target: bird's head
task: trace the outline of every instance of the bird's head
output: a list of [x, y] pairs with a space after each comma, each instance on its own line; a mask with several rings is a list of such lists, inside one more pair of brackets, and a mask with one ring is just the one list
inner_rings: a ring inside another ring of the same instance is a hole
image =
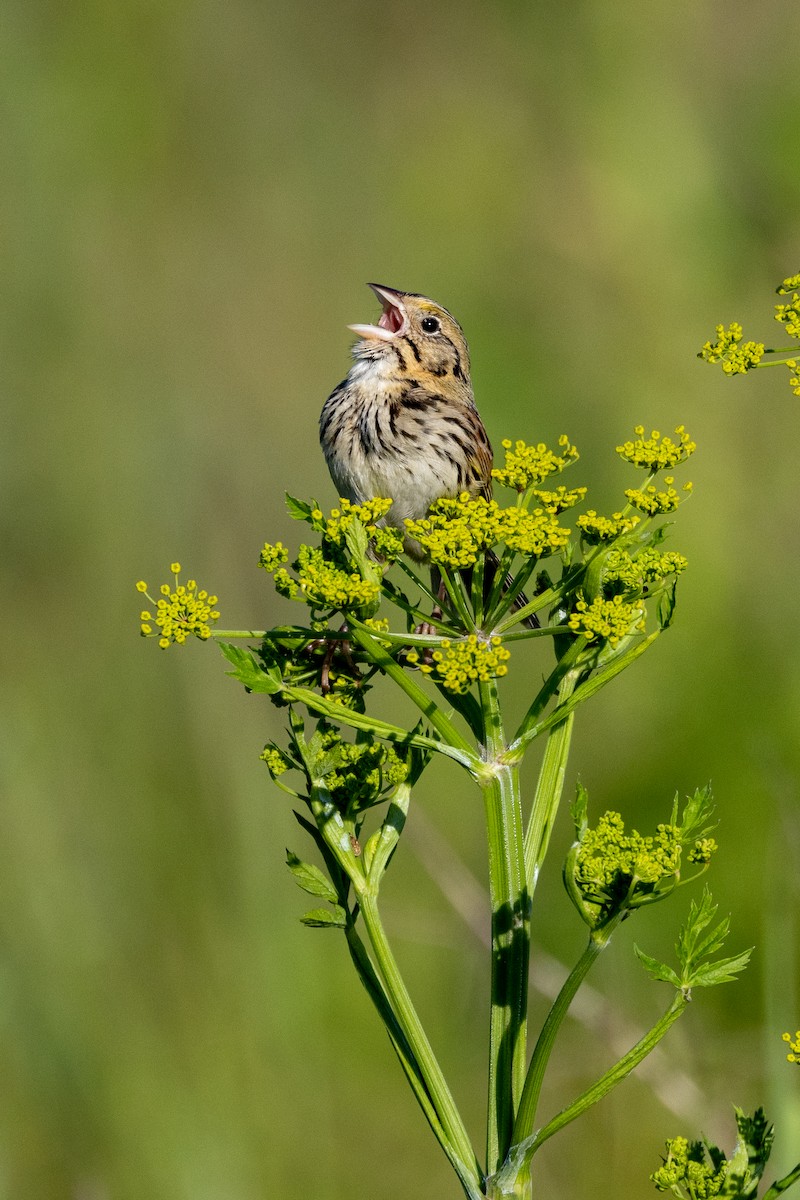
[[470, 366], [468, 348], [461, 326], [447, 310], [426, 297], [371, 283], [370, 287], [381, 301], [382, 312], [377, 325], [355, 324], [348, 327], [361, 338], [352, 349], [356, 358], [377, 359], [385, 356], [395, 368], [418, 375], [427, 373], [440, 379], [450, 375], [468, 386]]

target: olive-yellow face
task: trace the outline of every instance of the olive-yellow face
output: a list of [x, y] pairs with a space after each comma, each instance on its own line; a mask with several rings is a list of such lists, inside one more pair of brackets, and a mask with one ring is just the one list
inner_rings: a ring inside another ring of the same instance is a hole
[[385, 356], [399, 370], [428, 374], [441, 380], [450, 375], [461, 384], [469, 384], [469, 351], [460, 325], [447, 310], [425, 297], [375, 284], [369, 284], [382, 303], [382, 312], [377, 325], [350, 325], [351, 329], [360, 335], [361, 341], [353, 348], [355, 357], [373, 359]]

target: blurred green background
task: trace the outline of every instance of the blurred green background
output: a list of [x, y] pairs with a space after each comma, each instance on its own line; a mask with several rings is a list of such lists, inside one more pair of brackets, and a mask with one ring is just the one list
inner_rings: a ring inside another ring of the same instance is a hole
[[[257, 755], [282, 722], [267, 702], [230, 683], [213, 645], [163, 653], [138, 638], [136, 578], [158, 586], [173, 559], [220, 596], [225, 626], [268, 625], [277, 606], [255, 559], [265, 537], [296, 541], [282, 492], [334, 500], [317, 443], [317, 412], [348, 366], [348, 323], [376, 317], [367, 279], [429, 294], [456, 312], [470, 338], [477, 398], [491, 435], [550, 441], [567, 431], [583, 453], [571, 482], [588, 481], [601, 511], [633, 482], [612, 450], [637, 421], [664, 429], [684, 421], [700, 447], [687, 476], [696, 484], [671, 545], [690, 555], [676, 626], [642, 662], [580, 714], [568, 787], [580, 772], [596, 811], [615, 806], [643, 830], [664, 819], [674, 791], [713, 781], [721, 820], [713, 891], [735, 926], [730, 949], [758, 946], [744, 981], [699, 995], [648, 1078], [634, 1077], [539, 1156], [542, 1194], [646, 1197], [665, 1137], [699, 1131], [732, 1143], [731, 1104], [766, 1103], [780, 1127], [774, 1168], [786, 1171], [800, 1153], [800, 1077], [785, 1064], [780, 1032], [798, 1027], [798, 743], [797, 443], [800, 411], [783, 371], [729, 381], [694, 358], [717, 321], [743, 320], [749, 335], [772, 340], [773, 286], [800, 266], [797, 9], [787, 3], [550, 2], [330, 4], [6, 0], [0, 18], [2, 121], [2, 521], [5, 587], [0, 868], [0, 1197], [18, 1200], [254, 1200], [273, 1196], [384, 1200], [461, 1194], [415, 1105], [336, 935], [301, 928], [302, 901], [283, 865], [284, 847], [307, 848]], [[460, 913], [436, 889], [425, 863], [455, 858], [483, 884], [484, 839], [478, 791], [438, 764], [420, 789], [407, 842], [387, 885], [387, 920], [419, 1004], [479, 1144], [484, 1100], [486, 993], [482, 898], [466, 876], [457, 886]], [[608, 1065], [610, 1040], [626, 1045], [668, 1000], [633, 961], [631, 941], [667, 953], [688, 897], [625, 926], [594, 977], [598, 1004], [566, 1029], [543, 1102], [553, 1112]], [[582, 938], [557, 876], [570, 829], [560, 822], [535, 924], [539, 950], [568, 964]], [[509, 700], [520, 702], [535, 660], [508, 679]]]

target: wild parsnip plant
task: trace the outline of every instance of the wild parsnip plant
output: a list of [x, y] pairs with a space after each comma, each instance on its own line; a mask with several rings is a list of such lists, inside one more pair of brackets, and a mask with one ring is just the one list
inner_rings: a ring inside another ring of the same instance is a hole
[[[165, 647], [190, 635], [217, 639], [236, 679], [286, 712], [286, 736], [261, 754], [273, 780], [294, 802], [300, 827], [315, 845], [317, 862], [289, 852], [288, 870], [315, 904], [301, 919], [309, 926], [340, 931], [353, 964], [386, 1030], [423, 1113], [469, 1199], [534, 1196], [535, 1156], [545, 1142], [601, 1099], [641, 1062], [685, 1010], [694, 991], [732, 980], [747, 963], [749, 952], [720, 956], [728, 930], [707, 890], [692, 900], [678, 938], [674, 964], [662, 963], [636, 948], [642, 967], [670, 993], [663, 1015], [632, 1048], [559, 1113], [539, 1113], [542, 1083], [566, 1013], [583, 980], [620, 923], [704, 873], [715, 850], [709, 789], [672, 804], [651, 834], [630, 830], [616, 811], [590, 819], [587, 790], [580, 786], [572, 807], [576, 836], [563, 865], [564, 885], [586, 931], [586, 943], [539, 1031], [529, 1031], [527, 1015], [531, 912], [561, 797], [573, 725], [578, 709], [645, 653], [674, 620], [678, 579], [688, 564], [680, 553], [664, 548], [666, 522], [691, 493], [691, 485], [676, 486], [675, 475], [696, 448], [680, 425], [670, 436], [638, 427], [616, 452], [639, 475], [611, 515], [589, 509], [567, 520], [565, 514], [585, 503], [586, 488], [554, 482], [579, 456], [566, 436], [555, 447], [504, 442], [505, 464], [492, 473], [507, 500], [461, 497], [439, 501], [407, 531], [427, 551], [435, 582], [404, 558], [402, 534], [382, 524], [390, 497], [323, 511], [319, 505], [289, 498], [290, 514], [310, 530], [310, 539], [291, 552], [280, 543], [265, 543], [259, 561], [278, 592], [303, 606], [299, 624], [263, 630], [214, 631], [217, 599], [178, 575], [141, 615], [142, 633]], [[491, 932], [488, 1099], [485, 1148], [474, 1148], [387, 937], [381, 914], [381, 885], [402, 837], [414, 788], [433, 755], [441, 755], [475, 784], [486, 814]], [[697, 1190], [698, 1152], [677, 1139], [653, 1182], [681, 1196], [753, 1195], [758, 1172], [750, 1158], [740, 1191]], [[378, 675], [392, 682], [405, 699], [410, 717], [396, 725], [373, 711], [371, 686]], [[545, 679], [518, 714], [509, 714], [502, 679], [516, 671]], [[546, 742], [534, 795], [522, 797], [519, 766], [537, 738]], [[733, 1180], [718, 1150], [709, 1147], [713, 1179]], [[762, 1159], [768, 1137], [760, 1125]], [[740, 1174], [741, 1151], [730, 1160]]]
[[[744, 374], [756, 368], [767, 367], [776, 365], [786, 367], [790, 372], [790, 386], [795, 395], [800, 395], [800, 374], [795, 356], [799, 352], [796, 344], [768, 349], [763, 342], [749, 341], [745, 342], [742, 325], [734, 321], [727, 328], [720, 323], [715, 329], [715, 341], [708, 340], [698, 353], [698, 357], [712, 364], [720, 363], [723, 373], [729, 376]], [[776, 294], [787, 298], [785, 303], [779, 303], [774, 306], [774, 318], [781, 326], [784, 333], [796, 341], [800, 338], [800, 273], [785, 278], [776, 288]]]

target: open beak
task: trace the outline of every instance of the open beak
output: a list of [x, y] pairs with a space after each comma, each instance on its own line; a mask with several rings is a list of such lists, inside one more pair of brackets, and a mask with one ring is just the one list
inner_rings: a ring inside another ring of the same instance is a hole
[[382, 303], [382, 312], [377, 325], [363, 324], [354, 324], [347, 327], [363, 338], [390, 341], [398, 334], [403, 332], [407, 326], [407, 319], [403, 302], [404, 293], [385, 286], [370, 283], [369, 286]]

